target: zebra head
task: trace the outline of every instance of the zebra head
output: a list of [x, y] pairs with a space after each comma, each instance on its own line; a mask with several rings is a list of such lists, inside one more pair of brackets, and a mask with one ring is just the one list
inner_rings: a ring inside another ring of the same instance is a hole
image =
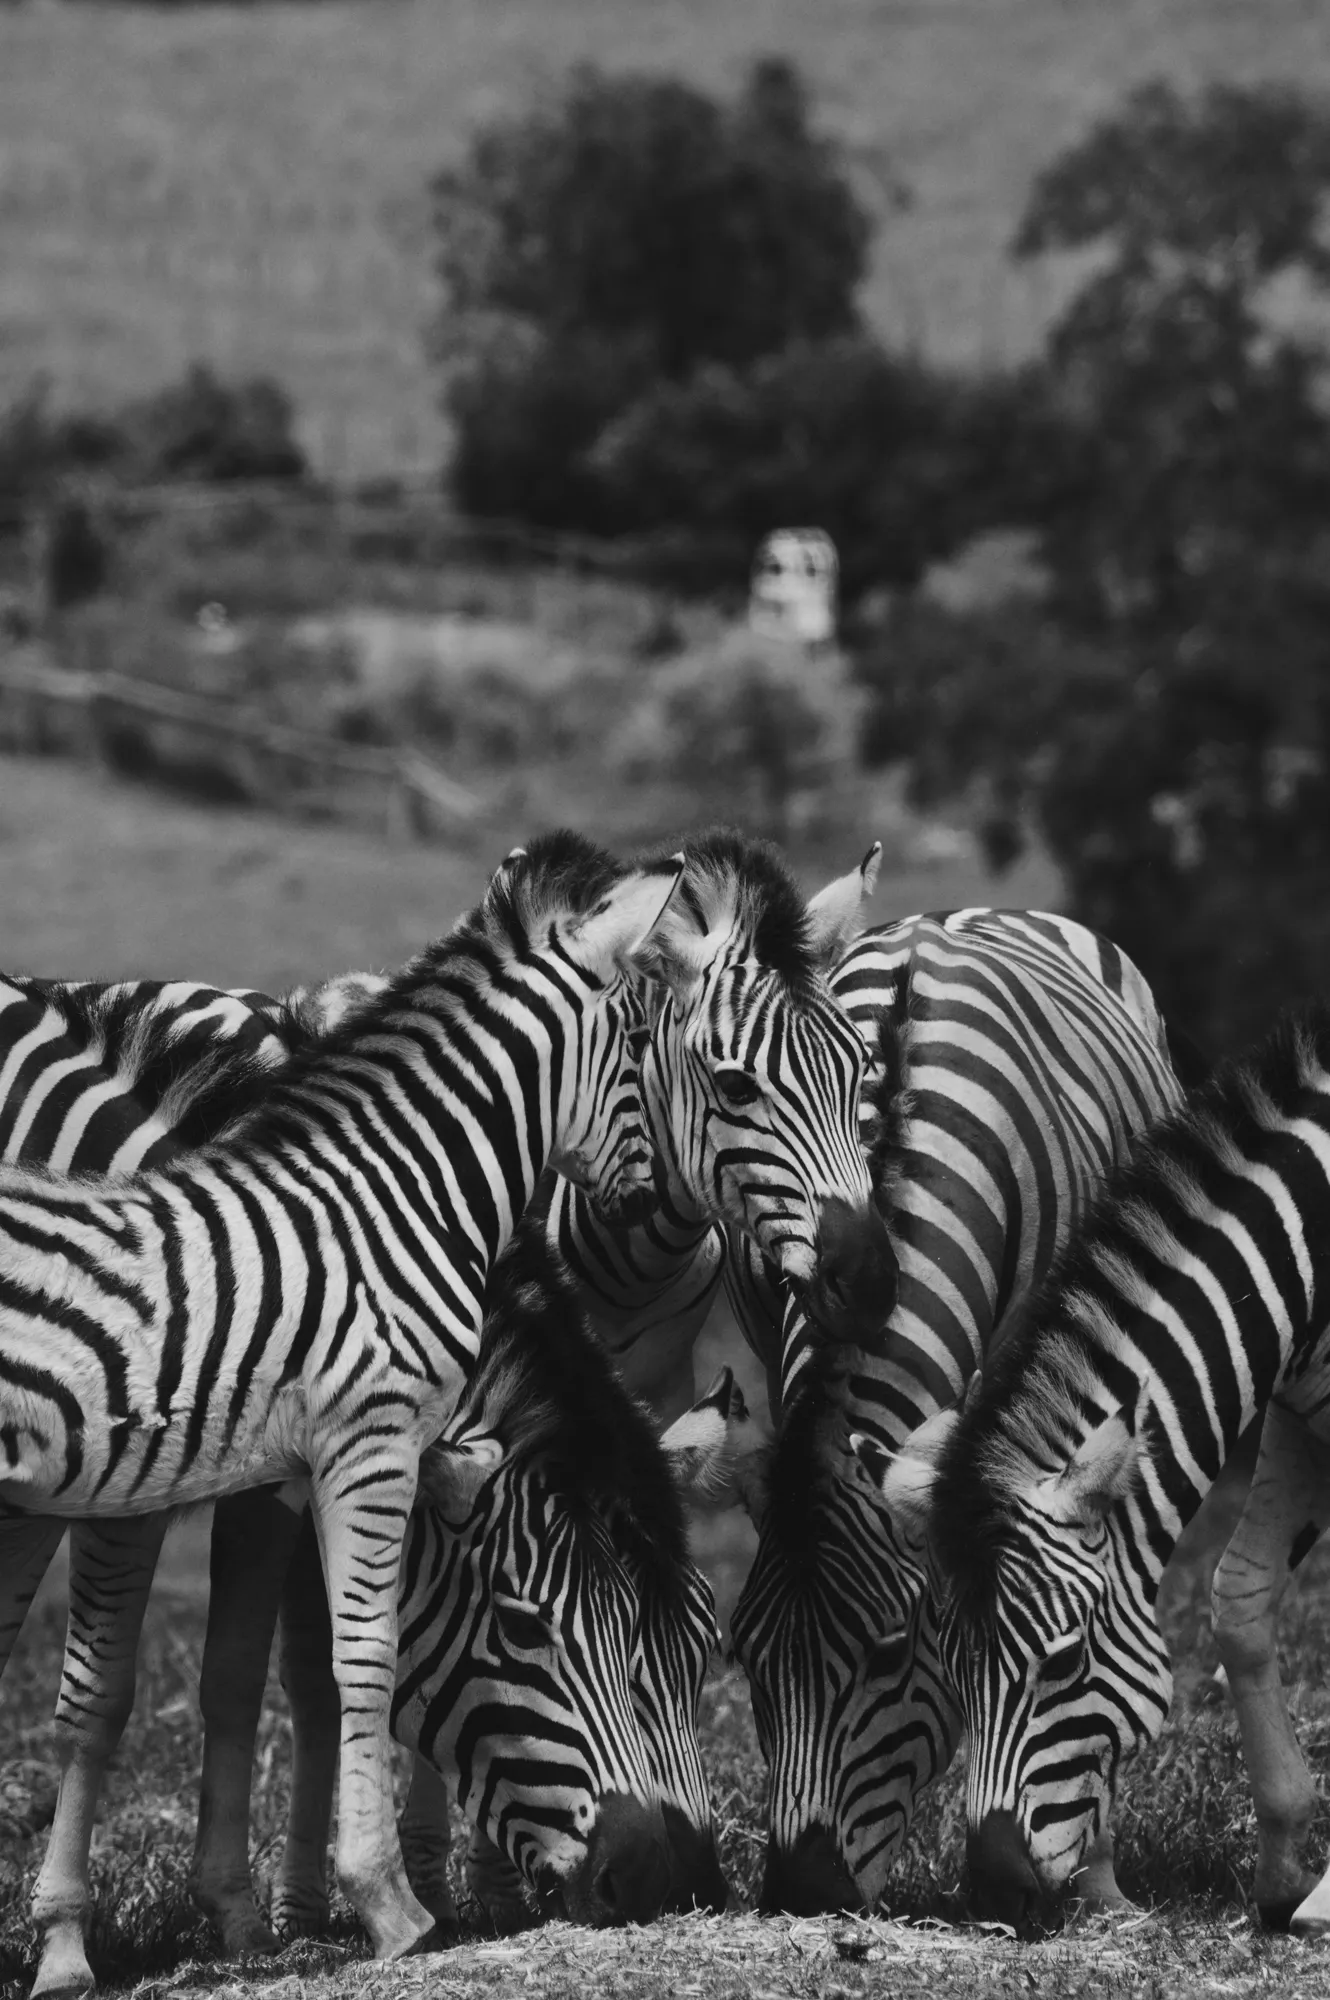
[[[579, 835], [565, 832], [538, 837], [526, 848], [515, 848], [497, 870], [470, 930], [477, 949], [497, 954], [514, 976], [493, 982], [493, 1003], [516, 1021], [529, 1010], [562, 1018], [553, 1061], [561, 1061], [561, 1074], [552, 1077], [554, 1129], [536, 1171], [548, 1161], [588, 1194], [606, 1219], [627, 1223], [649, 1212], [657, 1200], [654, 1159], [642, 1098], [641, 1059], [650, 1034], [647, 1003], [637, 959], [670, 903], [684, 866], [679, 855], [628, 871]], [[495, 1063], [512, 1064], [514, 1043], [496, 1021]], [[533, 1102], [545, 1094], [523, 1089], [526, 1079], [516, 1076], [514, 1097]]]
[[753, 1452], [739, 1481], [759, 1538], [756, 1556], [733, 1613], [731, 1639], [750, 1680], [758, 1736], [770, 1772], [768, 1841], [761, 1897], [763, 1908], [804, 1914], [875, 1906], [910, 1822], [917, 1793], [946, 1767], [960, 1737], [960, 1718], [938, 1652], [935, 1601], [929, 1588], [926, 1550], [909, 1534], [898, 1531], [850, 1447], [838, 1411], [821, 1395], [817, 1360], [801, 1377], [775, 1443]]
[[1140, 1553], [1146, 1526], [1136, 1504], [1139, 1428], [1131, 1411], [1106, 1414], [1074, 1448], [1049, 1455], [1047, 1428], [1036, 1460], [949, 1412], [913, 1436], [901, 1453], [872, 1460], [884, 1502], [895, 1523], [928, 1545], [940, 1610], [940, 1649], [969, 1734], [967, 1857], [979, 1912], [1017, 1922], [1039, 1896], [1071, 1892], [1093, 1844], [1106, 1832], [1123, 1763], [1158, 1732], [1172, 1696], [1172, 1673], [1153, 1607], [1158, 1574]]
[[[671, 1904], [723, 1900], [724, 1885], [710, 1840], [710, 1812], [695, 1738], [697, 1680], [715, 1642], [715, 1613], [708, 1586], [688, 1562], [682, 1506], [670, 1459], [583, 1327], [572, 1286], [538, 1232], [525, 1226], [496, 1268], [478, 1370], [444, 1436], [422, 1461], [422, 1506], [413, 1518], [404, 1557], [399, 1608], [400, 1660], [393, 1729], [450, 1779], [462, 1807], [537, 1893], [585, 1923], [646, 1921]], [[667, 1772], [657, 1766], [662, 1726], [693, 1739], [671, 1748]]]
[[830, 992], [827, 976], [859, 927], [861, 900], [876, 873], [876, 847], [860, 868], [807, 904], [773, 847], [718, 829], [687, 842], [683, 884], [653, 936], [654, 969], [666, 988], [644, 1064], [643, 1077], [652, 1132], [671, 1176], [700, 1210], [751, 1239], [766, 1262], [804, 1301], [813, 1320], [832, 1338], [873, 1343], [895, 1300], [896, 1265], [884, 1224], [874, 1205], [857, 1126], [868, 1053], [860, 1034]]

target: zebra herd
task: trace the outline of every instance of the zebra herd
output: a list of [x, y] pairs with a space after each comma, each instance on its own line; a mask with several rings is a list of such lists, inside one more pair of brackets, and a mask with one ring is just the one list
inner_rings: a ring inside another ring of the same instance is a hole
[[[1301, 1865], [1315, 1797], [1279, 1688], [1273, 1626], [1281, 1590], [1328, 1515], [1330, 1426], [1320, 1284], [1330, 1210], [1330, 1015], [1310, 1014], [1185, 1096], [1149, 986], [1117, 948], [1061, 917], [976, 909], [864, 927], [880, 850], [807, 902], [772, 849], [723, 830], [627, 868], [573, 834], [542, 836], [501, 864], [476, 910], [391, 978], [354, 974], [282, 1000], [188, 984], [0, 983], [0, 1668], [66, 1527], [71, 1608], [57, 1713], [61, 1790], [34, 1901], [41, 1995], [88, 1990], [89, 1844], [102, 1777], [132, 1706], [138, 1637], [170, 1511], [214, 1500], [209, 1619], [200, 1688], [205, 1744], [193, 1889], [230, 1955], [323, 1927], [334, 1776], [337, 1874], [381, 1957], [430, 1946], [456, 1919], [446, 1880], [450, 1797], [470, 1822], [469, 1885], [500, 1923], [538, 1906], [602, 1924], [727, 1903], [697, 1735], [698, 1694], [717, 1635], [711, 1590], [688, 1557], [685, 1502], [746, 1507], [759, 1541], [732, 1623], [771, 1780], [762, 1906], [804, 1912], [877, 1904], [921, 1792], [969, 1734], [968, 1861], [981, 1908], [1019, 1917], [1044, 1894], [1118, 1907], [1109, 1818], [1123, 1761], [1161, 1725], [1171, 1684], [1153, 1607], [1166, 1558], [1245, 1425], [1266, 1412], [1253, 1498], [1215, 1580], [1216, 1624], [1257, 1796], [1261, 1910], [1310, 1933], [1330, 1923], [1330, 1896]], [[264, 1677], [275, 1629], [294, 1728], [289, 1830], [266, 1921], [249, 1876], [249, 1793]], [[722, 1285], [768, 1382], [771, 1428], [751, 1418], [728, 1370], [698, 1398], [692, 1348]], [[414, 1752], [411, 1795], [394, 1824], [389, 1733]]]

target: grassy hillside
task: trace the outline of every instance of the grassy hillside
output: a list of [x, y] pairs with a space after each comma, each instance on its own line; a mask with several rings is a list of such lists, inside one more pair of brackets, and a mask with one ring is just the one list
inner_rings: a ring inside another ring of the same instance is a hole
[[575, 59], [676, 70], [721, 89], [734, 85], [755, 52], [786, 50], [808, 69], [830, 126], [856, 151], [868, 175], [884, 147], [917, 190], [916, 207], [881, 239], [870, 304], [881, 327], [955, 360], [1010, 355], [1027, 345], [1053, 298], [1048, 280], [1008, 271], [1002, 253], [1032, 171], [1131, 84], [1159, 71], [1183, 81], [1279, 76], [1330, 84], [1330, 44], [1320, 0], [834, 0], [748, 0], [742, 8], [701, 0], [397, 0], [227, 8], [133, 9], [31, 0], [0, 11], [0, 226], [6, 251], [0, 323], [0, 401], [42, 367], [69, 398], [112, 397], [153, 387], [197, 355], [229, 368], [273, 370], [296, 391], [314, 450], [334, 470], [437, 462], [442, 439], [419, 335], [431, 306], [425, 180], [481, 115], [521, 101]]

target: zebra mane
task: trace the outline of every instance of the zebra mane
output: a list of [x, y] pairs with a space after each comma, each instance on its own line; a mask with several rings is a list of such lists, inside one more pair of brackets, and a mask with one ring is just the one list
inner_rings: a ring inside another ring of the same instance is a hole
[[828, 1434], [835, 1421], [836, 1376], [843, 1373], [843, 1360], [829, 1344], [820, 1344], [814, 1349], [781, 1416], [769, 1466], [767, 1515], [763, 1527], [791, 1575], [807, 1586], [818, 1581], [825, 1545], [822, 1516], [824, 1502], [832, 1497], [834, 1477], [828, 1478], [827, 1458]]
[[[61, 1019], [71, 1039], [80, 1044], [103, 1072], [150, 1114], [182, 1149], [200, 1145], [254, 1106], [285, 1062], [290, 1041], [282, 1020], [283, 1007], [261, 992], [232, 992], [201, 986], [191, 989], [193, 1004], [187, 1012], [159, 1013], [143, 1006], [141, 984], [32, 981], [28, 992]], [[218, 1032], [215, 1009], [233, 1006], [242, 1017], [231, 1033]]]
[[539, 1467], [570, 1504], [606, 1519], [617, 1546], [643, 1564], [663, 1590], [679, 1589], [688, 1555], [685, 1511], [665, 1456], [647, 1415], [625, 1390], [608, 1357], [587, 1326], [573, 1280], [537, 1221], [528, 1215], [493, 1268], [486, 1297], [487, 1312], [477, 1367], [462, 1401], [468, 1418], [500, 1438], [511, 1464]]
[[890, 1006], [879, 1013], [874, 1067], [864, 1091], [864, 1100], [873, 1114], [872, 1133], [868, 1148], [868, 1166], [874, 1201], [884, 1218], [890, 1220], [890, 1194], [901, 1174], [906, 1129], [913, 1107], [913, 1095], [908, 1084], [911, 1049], [911, 969], [909, 961], [896, 981]]
[[[934, 1486], [931, 1531], [936, 1554], [964, 1615], [984, 1621], [991, 1613], [998, 1556], [1035, 1481], [1060, 1471], [1110, 1404], [1134, 1416], [1140, 1386], [1126, 1338], [1134, 1311], [1148, 1302], [1151, 1266], [1170, 1260], [1170, 1223], [1205, 1213], [1223, 1178], [1261, 1156], [1271, 1122], [1294, 1111], [1300, 1095], [1330, 1071], [1330, 1008], [1320, 1005], [1286, 1014], [1254, 1052], [1222, 1063], [1185, 1104], [1154, 1124], [1104, 1183], [1077, 1231], [990, 1360], [979, 1392], [947, 1442]], [[1185, 1408], [1196, 1391], [1181, 1355], [1162, 1352], [1156, 1364]]]
[[456, 926], [448, 942], [456, 944], [483, 937], [500, 950], [523, 952], [529, 941], [550, 919], [570, 911], [578, 915], [587, 914], [623, 874], [622, 866], [607, 852], [577, 832], [562, 830], [536, 836], [524, 849], [515, 849], [495, 874], [479, 906]]
[[[447, 932], [389, 975], [350, 973], [316, 988], [296, 988], [284, 1003], [270, 1003], [273, 1030], [286, 1040], [291, 1059], [262, 1104], [253, 1104], [260, 1121], [269, 1110], [280, 1125], [307, 1082], [316, 1079], [366, 1032], [375, 1034], [399, 1012], [409, 1012], [425, 992], [436, 1006], [474, 982], [484, 985], [496, 975], [505, 962], [523, 956], [532, 941], [556, 916], [589, 914], [624, 871], [611, 855], [576, 833], [564, 831], [537, 836], [500, 866], [480, 902]], [[258, 1125], [239, 1111], [216, 1136], [228, 1143], [257, 1137]]]
[[[685, 921], [702, 936], [726, 924], [739, 930], [752, 956], [797, 991], [810, 985], [819, 977], [810, 942], [805, 898], [775, 845], [749, 837], [732, 828], [716, 826], [684, 840], [685, 868], [681, 884], [662, 928]], [[649, 868], [664, 865], [665, 851], [641, 864]]]

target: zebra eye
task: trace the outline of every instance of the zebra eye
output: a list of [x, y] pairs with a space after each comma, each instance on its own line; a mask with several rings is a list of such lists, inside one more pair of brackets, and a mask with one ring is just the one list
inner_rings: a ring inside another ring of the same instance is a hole
[[911, 1649], [911, 1634], [907, 1629], [888, 1635], [870, 1647], [866, 1657], [865, 1666], [867, 1677], [874, 1680], [891, 1678], [898, 1674], [909, 1657]]
[[1040, 1679], [1048, 1683], [1057, 1684], [1072, 1680], [1079, 1674], [1086, 1662], [1087, 1650], [1085, 1639], [1078, 1635], [1057, 1647], [1045, 1657], [1040, 1666]]
[[539, 1607], [525, 1600], [496, 1593], [493, 1601], [498, 1624], [507, 1643], [523, 1651], [547, 1650], [553, 1638], [551, 1620]]
[[739, 1064], [718, 1066], [713, 1073], [718, 1093], [726, 1104], [735, 1108], [742, 1108], [753, 1105], [761, 1095], [761, 1087], [755, 1078]]

